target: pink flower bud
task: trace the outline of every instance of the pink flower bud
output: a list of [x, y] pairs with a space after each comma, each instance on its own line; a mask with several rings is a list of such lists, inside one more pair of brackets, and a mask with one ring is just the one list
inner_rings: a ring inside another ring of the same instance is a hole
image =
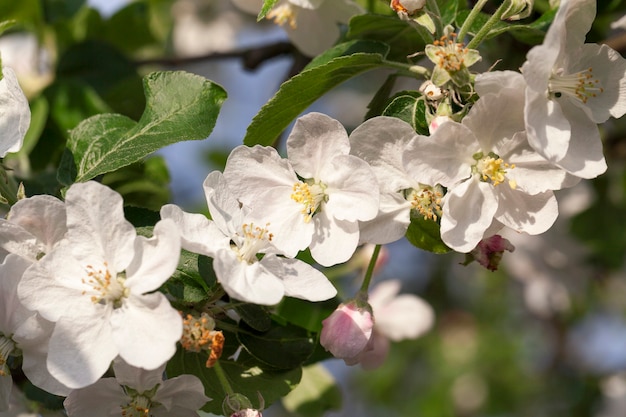
[[232, 416], [229, 417], [262, 417], [262, 413], [260, 411], [253, 409], [244, 409], [236, 412], [230, 415]]
[[350, 360], [358, 355], [367, 348], [371, 337], [374, 321], [370, 306], [366, 304], [361, 307], [357, 307], [357, 301], [353, 300], [345, 304], [341, 304], [329, 317], [322, 321], [323, 326], [320, 338], [320, 343], [326, 350], [331, 352], [335, 357]]
[[484, 267], [492, 271], [497, 270], [502, 257], [505, 250], [511, 252], [513, 252], [515, 248], [508, 240], [498, 235], [494, 235], [480, 241], [476, 247], [470, 253], [466, 255], [466, 261], [462, 264], [466, 265], [475, 260]]

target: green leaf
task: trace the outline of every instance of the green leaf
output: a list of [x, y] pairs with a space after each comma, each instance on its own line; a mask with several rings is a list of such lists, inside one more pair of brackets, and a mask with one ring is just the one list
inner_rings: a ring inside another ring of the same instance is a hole
[[387, 50], [386, 46], [377, 42], [355, 41], [345, 45], [340, 45], [339, 48], [344, 48], [350, 55], [333, 58], [326, 62], [314, 61], [316, 66], [309, 68], [282, 84], [278, 92], [268, 101], [254, 118], [247, 130], [244, 140], [245, 145], [252, 146], [257, 144], [269, 146], [296, 117], [317, 99], [336, 86], [360, 73], [382, 67]]
[[467, 10], [467, 2], [464, 0], [437, 0], [441, 14], [442, 27], [453, 24], [460, 9], [461, 10]]
[[295, 298], [285, 297], [277, 307], [276, 314], [286, 321], [312, 332], [320, 332], [322, 328], [322, 320], [329, 316], [335, 310], [339, 303], [336, 298], [321, 302], [311, 302]]
[[368, 111], [365, 116], [366, 120], [376, 116], [382, 115], [383, 112], [389, 100], [391, 94], [395, 85], [395, 82], [397, 78], [397, 74], [390, 74], [386, 79], [382, 86], [378, 90], [370, 102], [367, 107]]
[[188, 303], [197, 303], [209, 299], [214, 292], [215, 288], [211, 288], [199, 273], [198, 263], [199, 261], [199, 255], [183, 250], [182, 250], [177, 268], [171, 278], [164, 284], [166, 291], [179, 300]]
[[397, 93], [392, 99], [383, 112], [382, 115], [398, 118], [410, 124], [418, 134], [429, 135], [428, 124], [426, 121], [425, 109], [426, 109], [423, 97], [420, 93], [408, 91]]
[[0, 21], [0, 35], [18, 23], [17, 22], [16, 20], [2, 20], [4, 21]]
[[274, 6], [276, 4], [278, 0], [264, 0], [262, 8], [260, 12], [257, 17], [257, 21], [259, 21], [263, 19], [269, 12]]
[[170, 178], [168, 168], [164, 158], [161, 156], [153, 156], [143, 161], [137, 162], [110, 173], [104, 175], [101, 182], [121, 194], [126, 205], [130, 205], [147, 208], [152, 210], [158, 212], [162, 206], [168, 203], [171, 199], [171, 194], [168, 186]]
[[240, 323], [240, 327], [243, 331], [237, 333], [238, 340], [254, 358], [264, 364], [263, 368], [276, 369], [293, 369], [302, 365], [309, 357], [312, 354], [316, 344], [315, 341], [306, 330], [296, 326], [288, 324], [284, 326], [280, 325], [274, 323], [271, 329], [263, 333], [255, 332], [244, 324]]
[[130, 54], [134, 53], [147, 46], [154, 46], [158, 48], [158, 40], [152, 35], [150, 21], [150, 6], [145, 2], [133, 2], [116, 12], [104, 25], [104, 38], [109, 42], [120, 50]]
[[332, 375], [320, 363], [303, 368], [301, 383], [290, 393], [283, 400], [283, 405], [289, 411], [301, 417], [316, 417], [324, 415], [328, 411], [341, 409], [342, 395], [341, 391]]
[[435, 253], [441, 254], [446, 253], [451, 251], [441, 239], [440, 232], [440, 227], [437, 222], [430, 220], [426, 220], [420, 216], [411, 216], [411, 222], [405, 235], [408, 241], [415, 246], [421, 249]]
[[0, 15], [4, 21], [10, 20], [14, 20], [23, 24], [30, 24], [41, 25], [43, 21], [43, 2], [39, 0], [23, 0], [19, 1], [0, 1]]
[[272, 323], [271, 317], [266, 307], [252, 304], [243, 304], [235, 307], [235, 310], [244, 322], [256, 331], [264, 332], [270, 330]]
[[423, 50], [425, 46], [425, 43], [414, 27], [407, 22], [399, 19], [395, 16], [386, 16], [370, 14], [354, 16], [350, 21], [347, 35], [347, 39], [356, 39], [383, 42], [390, 47], [387, 59], [405, 63], [407, 62], [407, 56]]
[[214, 126], [222, 103], [226, 97], [225, 91], [218, 85], [199, 76], [183, 72], [155, 72], [144, 78], [144, 86], [147, 102], [146, 109], [138, 123], [126, 117], [118, 114], [96, 115], [84, 121], [71, 131], [67, 146], [71, 159], [67, 156], [59, 169], [59, 180], [67, 186], [73, 180], [69, 176], [74, 164], [76, 171], [75, 181], [86, 181], [102, 174], [113, 171], [137, 161], [163, 147], [180, 141], [205, 139], [211, 132]]
[[92, 87], [103, 100], [111, 107], [110, 111], [123, 114], [134, 119], [139, 119], [146, 104], [142, 88], [142, 81], [134, 64], [120, 51], [107, 43], [91, 40], [78, 44], [73, 44], [60, 58], [57, 70], [58, 81], [80, 84], [86, 84]]
[[[222, 356], [219, 362], [221, 368], [229, 384], [235, 392], [245, 395], [253, 402], [257, 399], [259, 394], [263, 397], [266, 406], [283, 397], [293, 389], [299, 383], [302, 373], [301, 367], [284, 371], [270, 371], [262, 369], [256, 360], [244, 350], [241, 351], [236, 361], [228, 358], [235, 353], [239, 345], [234, 334], [224, 332], [226, 340]], [[205, 352], [198, 353], [188, 352], [179, 349], [167, 365], [167, 372], [170, 377], [185, 374], [191, 374], [197, 376], [201, 381], [205, 389], [205, 394], [212, 399], [201, 410], [222, 416], [222, 403], [227, 394], [214, 368], [206, 368], [205, 364], [208, 356]]]

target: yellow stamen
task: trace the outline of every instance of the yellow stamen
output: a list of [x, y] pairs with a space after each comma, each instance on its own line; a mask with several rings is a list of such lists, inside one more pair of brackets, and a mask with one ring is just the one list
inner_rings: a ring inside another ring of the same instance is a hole
[[297, 15], [297, 11], [291, 4], [287, 3], [277, 7], [273, 9], [268, 13], [267, 12], [266, 18], [274, 21], [277, 25], [284, 26], [287, 22], [291, 29], [296, 29], [297, 27], [296, 19]]
[[548, 86], [550, 97], [559, 98], [564, 95], [576, 99], [583, 103], [587, 103], [588, 99], [595, 97], [605, 91], [600, 84], [599, 79], [594, 78], [592, 67], [587, 69], [573, 74], [563, 75], [561, 70], [554, 73], [550, 78]]

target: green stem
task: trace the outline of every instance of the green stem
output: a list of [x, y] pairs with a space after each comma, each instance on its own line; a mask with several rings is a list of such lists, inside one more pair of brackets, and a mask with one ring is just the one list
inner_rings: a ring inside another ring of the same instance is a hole
[[467, 49], [475, 49], [482, 41], [488, 34], [495, 24], [499, 22], [502, 16], [507, 9], [510, 5], [510, 1], [506, 0], [498, 7], [496, 11], [489, 19], [486, 23], [479, 31], [475, 36], [467, 45]]
[[375, 8], [375, 1], [377, 0], [368, 0], [367, 4], [367, 8], [369, 12], [373, 13]]
[[467, 34], [471, 25], [479, 14], [482, 9], [487, 2], [487, 0], [479, 0], [470, 12], [463, 24], [458, 33], [458, 41], [463, 43], [463, 40]]
[[438, 6], [437, 0], [427, 0], [427, 6], [426, 4], [427, 9], [431, 12], [431, 16], [434, 15], [436, 19], [433, 19], [436, 29], [436, 34], [440, 36], [443, 32], [441, 14], [440, 10]]
[[0, 196], [5, 198], [9, 205], [14, 205], [17, 201], [17, 185], [13, 177], [9, 176], [4, 168], [0, 163]]
[[222, 387], [227, 395], [234, 395], [235, 393], [230, 384], [223, 369], [222, 368], [219, 360], [217, 361], [216, 361], [213, 367]]
[[360, 290], [360, 292], [367, 294], [368, 290], [372, 277], [373, 273], [381, 247], [381, 245], [376, 245], [373, 252], [362, 284]]
[[389, 67], [401, 70], [406, 75], [415, 76], [417, 75], [422, 77], [425, 79], [430, 79], [430, 71], [426, 68], [418, 65], [406, 64], [395, 61], [383, 60], [382, 64]]
[[438, 6], [437, 0], [427, 0], [427, 6], [426, 4], [427, 9], [434, 13], [435, 15], [440, 17], [441, 15], [441, 13]]

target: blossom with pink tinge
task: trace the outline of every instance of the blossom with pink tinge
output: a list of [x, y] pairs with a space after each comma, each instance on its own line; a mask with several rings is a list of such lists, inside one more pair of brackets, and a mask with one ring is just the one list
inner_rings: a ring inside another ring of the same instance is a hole
[[331, 352], [337, 358], [343, 359], [348, 362], [367, 348], [371, 338], [374, 325], [374, 320], [370, 306], [362, 301], [353, 300], [349, 302], [340, 305], [329, 317], [322, 321], [323, 326], [320, 338], [320, 343], [326, 350]]

